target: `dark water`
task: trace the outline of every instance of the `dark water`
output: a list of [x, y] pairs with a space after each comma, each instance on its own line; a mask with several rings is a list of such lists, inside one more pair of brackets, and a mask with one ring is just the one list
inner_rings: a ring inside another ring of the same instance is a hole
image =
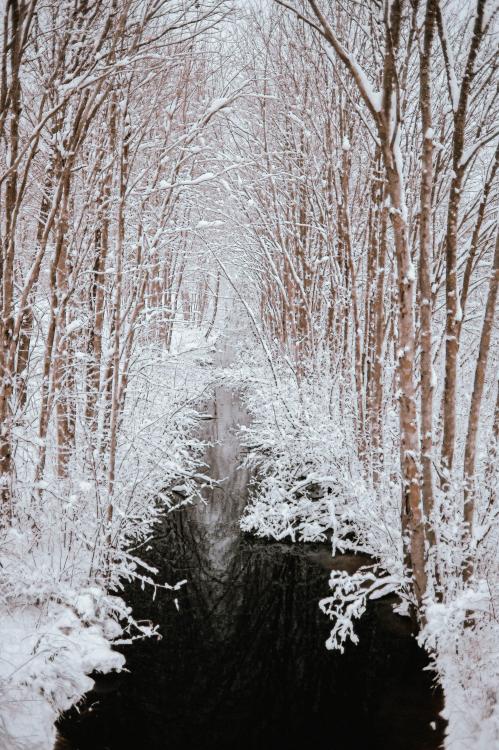
[[359, 624], [360, 645], [347, 647], [344, 655], [324, 649], [331, 623], [318, 609], [318, 600], [329, 593], [327, 566], [355, 568], [360, 561], [350, 557], [330, 559], [326, 549], [260, 542], [240, 534], [237, 522], [247, 498], [247, 475], [238, 466], [240, 458], [233, 427], [246, 421], [237, 396], [220, 388], [215, 397], [216, 419], [209, 423], [216, 441], [207, 458], [213, 478], [229, 477], [222, 487], [211, 491], [206, 503], [170, 515], [159, 530], [149, 559], [160, 570], [160, 579], [173, 582], [187, 577], [188, 583], [178, 594], [178, 612], [171, 594], [159, 594], [154, 603], [148, 591], [132, 590], [127, 594], [137, 616], [159, 623], [163, 639], [139, 642], [125, 649], [129, 674], [97, 678], [96, 688], [79, 711], [72, 711], [60, 721], [60, 732], [73, 750], [220, 750], [281, 749], [297, 746], [339, 749], [434, 750], [441, 745], [444, 727], [438, 716], [441, 706], [441, 693], [432, 687], [432, 674], [424, 670], [427, 660], [411, 635], [409, 621], [394, 614], [389, 599], [375, 602]]

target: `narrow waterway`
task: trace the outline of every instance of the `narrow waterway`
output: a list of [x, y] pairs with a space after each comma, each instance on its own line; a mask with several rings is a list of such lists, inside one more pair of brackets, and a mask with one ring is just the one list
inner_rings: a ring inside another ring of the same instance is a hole
[[238, 750], [327, 747], [333, 750], [436, 750], [442, 742], [441, 695], [433, 686], [431, 672], [423, 670], [428, 661], [411, 634], [409, 621], [393, 613], [391, 600], [375, 601], [359, 625], [360, 644], [347, 646], [344, 656], [324, 648], [331, 622], [319, 611], [318, 600], [328, 594], [328, 567], [356, 567], [360, 562], [353, 557], [330, 558], [326, 548], [260, 542], [242, 535], [237, 524], [247, 499], [248, 475], [240, 466], [241, 451], [235, 430], [247, 420], [238, 395], [221, 386], [214, 395], [212, 420], [206, 422], [212, 444], [206, 457], [212, 479], [225, 480], [205, 494], [207, 501], [171, 514], [163, 521], [149, 553], [151, 562], [159, 569], [159, 579], [174, 582], [186, 578], [188, 582], [178, 593], [178, 612], [171, 594], [160, 593], [153, 602], [150, 591], [133, 588], [126, 595], [137, 617], [158, 622], [163, 638], [138, 642], [125, 648], [128, 673], [97, 678], [96, 687], [79, 711], [73, 710], [60, 721], [60, 733], [72, 750], [199, 750], [234, 748]]

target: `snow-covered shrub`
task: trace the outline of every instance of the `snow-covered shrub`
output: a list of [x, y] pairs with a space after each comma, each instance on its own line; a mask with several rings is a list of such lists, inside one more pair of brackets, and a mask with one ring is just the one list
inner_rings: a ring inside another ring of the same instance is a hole
[[[248, 451], [247, 463], [258, 475], [258, 483], [242, 521], [242, 528], [262, 536], [310, 541], [325, 539], [325, 531], [338, 528], [338, 520], [344, 513], [350, 498], [356, 498], [367, 490], [356, 465], [352, 445], [354, 437], [346, 424], [338, 419], [339, 393], [335, 385], [311, 381], [298, 382], [290, 378], [282, 378], [277, 385], [271, 381], [258, 383], [248, 389], [247, 402], [253, 420], [243, 436], [244, 445]], [[341, 544], [341, 530], [336, 539]]]
[[[437, 540], [424, 616], [424, 625], [418, 640], [428, 650], [445, 695], [444, 715], [448, 722], [446, 745], [450, 750], [467, 750], [471, 747], [483, 750], [499, 747], [499, 633], [499, 571], [497, 551], [499, 547], [499, 518], [490, 505], [490, 493], [483, 472], [476, 486], [476, 510], [477, 520], [472, 539], [468, 540], [463, 521], [463, 500], [462, 483], [455, 474], [449, 491], [437, 490], [434, 523], [437, 530]], [[464, 576], [463, 572], [470, 559], [474, 560], [472, 576]]]
[[109, 479], [109, 447], [103, 429], [91, 434], [84, 420], [83, 407], [78, 412], [76, 448], [70, 460], [67, 476], [61, 477], [57, 471], [55, 435], [51, 434], [47, 446], [47, 460], [43, 481], [36, 482], [34, 474], [36, 452], [29, 444], [18, 452], [18, 478], [16, 486], [16, 511], [11, 526], [27, 537], [24, 547], [30, 553], [16, 556], [22, 569], [47, 570], [47, 580], [62, 581], [71, 586], [77, 581], [96, 580], [110, 590], [115, 589], [122, 578], [140, 574], [140, 546], [148, 537], [159, 515], [197, 493], [196, 473], [202, 444], [194, 436], [196, 425], [196, 403], [205, 384], [197, 383], [178, 360], [167, 353], [141, 350], [132, 365], [118, 436], [114, 477]]
[[439, 602], [431, 600], [426, 603], [426, 624], [419, 637], [420, 643], [429, 650], [445, 694], [444, 716], [448, 722], [446, 747], [456, 750], [468, 750], [472, 747], [477, 750], [490, 750], [499, 746], [499, 653], [497, 647], [499, 640], [499, 585], [480, 578], [476, 583], [467, 585], [459, 596]]
[[[77, 405], [76, 445], [66, 477], [58, 474], [56, 436], [50, 431], [43, 482], [35, 479], [38, 444], [24, 439], [16, 455], [15, 513], [0, 535], [0, 747], [50, 750], [53, 740], [52, 724], [59, 713], [80, 699], [93, 684], [88, 675], [94, 671], [107, 671], [123, 667], [123, 657], [112, 649], [113, 642], [151, 634], [155, 628], [135, 622], [132, 611], [119, 596], [125, 581], [134, 578], [155, 587], [174, 588], [177, 583], [157, 580], [156, 571], [141, 560], [141, 551], [162, 514], [195, 498], [204, 479], [198, 473], [203, 445], [197, 438], [197, 410], [211, 375], [205, 368], [197, 368], [191, 354], [164, 352], [158, 347], [142, 348], [131, 365], [129, 381], [118, 433], [114, 479], [109, 481], [109, 449], [104, 430], [89, 432], [84, 417], [84, 396]], [[37, 411], [37, 382], [31, 384], [30, 402], [34, 415]], [[25, 423], [18, 428], [26, 435]], [[2, 744], [2, 733], [9, 739]]]
[[[335, 550], [352, 549], [369, 553], [382, 547], [398, 549], [400, 541], [393, 529], [398, 507], [388, 490], [381, 503], [367, 478], [358, 457], [352, 405], [340, 381], [326, 375], [299, 380], [282, 376], [277, 382], [269, 378], [248, 382], [244, 397], [252, 418], [250, 426], [244, 429], [243, 442], [247, 452], [246, 462], [254, 471], [258, 479], [251, 501], [242, 520], [243, 529], [264, 536], [306, 541], [325, 540], [327, 531], [331, 531]], [[365, 523], [359, 520], [367, 513], [369, 517]]]
[[[366, 596], [366, 584], [375, 580], [386, 589], [388, 581], [383, 578], [388, 572], [393, 590], [404, 590], [398, 486], [384, 475], [381, 486], [376, 490], [366, 476], [358, 456], [353, 414], [354, 410], [348, 391], [338, 378], [330, 377], [327, 373], [299, 380], [289, 377], [284, 368], [277, 379], [268, 378], [246, 383], [246, 401], [253, 420], [242, 436], [248, 453], [246, 462], [254, 471], [257, 478], [251, 500], [241, 521], [242, 530], [277, 539], [289, 538], [294, 541], [319, 541], [331, 538], [333, 552], [360, 552], [376, 557], [379, 575], [375, 575], [370, 567], [363, 578], [348, 584], [349, 599], [355, 589], [358, 595], [357, 612], [361, 609]], [[331, 582], [334, 593], [342, 594], [346, 582], [333, 572]], [[324, 608], [335, 607], [334, 598], [323, 603]], [[345, 600], [345, 609], [351, 609], [352, 602]]]
[[11, 750], [52, 750], [55, 732], [53, 724], [60, 712], [77, 702], [94, 684], [88, 675], [96, 670], [103, 673], [122, 668], [125, 658], [109, 645], [123, 632], [116, 619], [127, 615], [122, 601], [95, 587], [77, 590], [60, 585], [57, 595], [48, 596], [44, 590], [39, 591], [34, 587], [24, 595], [23, 606], [16, 606], [16, 601], [2, 602], [2, 615], [0, 619], [0, 641], [2, 646], [0, 664], [0, 747]]

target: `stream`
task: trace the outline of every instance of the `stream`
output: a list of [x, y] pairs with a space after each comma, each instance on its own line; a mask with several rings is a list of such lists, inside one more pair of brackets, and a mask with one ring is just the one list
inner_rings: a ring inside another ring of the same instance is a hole
[[159, 569], [159, 579], [173, 583], [185, 578], [189, 582], [177, 592], [178, 611], [171, 592], [159, 592], [154, 602], [150, 591], [131, 586], [124, 594], [138, 619], [148, 619], [160, 625], [161, 640], [150, 638], [125, 647], [128, 673], [96, 676], [95, 688], [80, 706], [60, 718], [58, 747], [79, 750], [224, 750], [231, 747], [240, 750], [320, 746], [336, 750], [436, 750], [443, 740], [442, 697], [427, 666], [427, 657], [414, 640], [409, 620], [392, 613], [393, 598], [373, 601], [356, 628], [361, 640], [357, 646], [348, 643], [344, 655], [324, 648], [332, 624], [317, 606], [320, 599], [329, 594], [328, 580], [331, 567], [354, 570], [365, 561], [349, 555], [332, 558], [326, 545], [294, 545], [261, 541], [242, 534], [238, 522], [247, 500], [249, 476], [240, 466], [241, 449], [236, 432], [248, 419], [237, 394], [222, 386], [215, 390], [213, 419], [204, 423], [211, 443], [205, 459], [212, 479], [226, 479], [221, 485], [205, 491], [205, 501], [171, 513], [160, 523], [147, 560]]

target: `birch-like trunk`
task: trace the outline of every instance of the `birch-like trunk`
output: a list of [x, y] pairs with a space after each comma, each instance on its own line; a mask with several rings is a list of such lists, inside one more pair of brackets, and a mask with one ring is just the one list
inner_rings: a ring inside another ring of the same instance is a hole
[[423, 45], [420, 55], [420, 88], [419, 97], [422, 132], [422, 164], [420, 198], [420, 247], [419, 264], [420, 340], [421, 424], [421, 456], [423, 505], [427, 538], [431, 549], [435, 543], [435, 536], [431, 519], [434, 501], [432, 456], [433, 450], [433, 390], [432, 331], [432, 269], [433, 265], [431, 228], [432, 224], [433, 158], [433, 138], [431, 74], [432, 49], [436, 17], [435, 0], [427, 0]]
[[[466, 525], [466, 533], [469, 545], [472, 539], [475, 504], [475, 471], [477, 440], [479, 429], [481, 409], [495, 316], [499, 283], [499, 230], [496, 236], [494, 256], [490, 279], [485, 312], [482, 328], [478, 357], [475, 372], [466, 439], [464, 463], [464, 521]], [[469, 554], [464, 577], [470, 577], [473, 570], [472, 558]]]

